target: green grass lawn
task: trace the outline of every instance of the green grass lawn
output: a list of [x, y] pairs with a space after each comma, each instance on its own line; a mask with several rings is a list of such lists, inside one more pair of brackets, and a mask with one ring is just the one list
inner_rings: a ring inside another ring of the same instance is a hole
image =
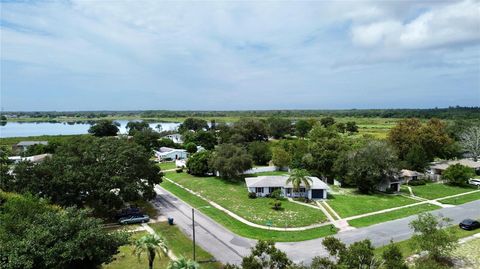
[[[462, 193], [471, 191], [476, 190], [476, 188], [469, 186], [464, 187], [452, 186], [444, 184], [434, 183], [428, 183], [430, 184], [415, 186], [411, 186], [414, 195], [427, 199], [435, 199], [445, 197]], [[406, 186], [402, 186], [402, 189], [407, 192]]]
[[355, 219], [348, 221], [351, 226], [358, 227], [363, 227], [388, 221], [406, 217], [412, 215], [441, 208], [441, 207], [435, 205], [429, 204], [423, 204], [414, 206], [401, 209], [389, 212], [374, 215], [361, 218]]
[[167, 173], [166, 177], [173, 180], [185, 187], [195, 191], [204, 197], [213, 201], [248, 220], [254, 223], [264, 225], [271, 220], [272, 226], [279, 227], [299, 227], [326, 221], [326, 217], [321, 210], [293, 203], [286, 200], [282, 200], [282, 206], [283, 210], [273, 210], [270, 204], [274, 199], [266, 198], [260, 198], [252, 199], [248, 198], [248, 192], [243, 181], [238, 182], [233, 182], [213, 177], [197, 177], [184, 173]]
[[241, 236], [261, 240], [272, 240], [276, 242], [290, 242], [307, 240], [331, 235], [336, 233], [336, 229], [329, 225], [322, 227], [300, 231], [284, 232], [254, 228], [240, 222], [229, 216], [225, 213], [213, 207], [204, 208], [209, 205], [206, 201], [169, 182], [164, 181], [161, 186], [195, 208], [205, 207], [198, 209], [203, 213], [233, 232]]
[[339, 194], [329, 195], [327, 202], [341, 217], [347, 217], [359, 215], [385, 209], [397, 207], [414, 203], [419, 202], [412, 199], [397, 195], [375, 194], [368, 195], [360, 194], [353, 192], [348, 194]]
[[[183, 256], [190, 259], [193, 259], [192, 241], [175, 225], [170, 225], [166, 222], [162, 222], [149, 225], [158, 233], [162, 235], [167, 241], [167, 243], [172, 252], [178, 257]], [[200, 262], [202, 268], [221, 268], [221, 264], [218, 262], [211, 262], [214, 258], [212, 255], [197, 245], [196, 248], [196, 260]]]
[[159, 163], [159, 166], [163, 172], [165, 170], [175, 169], [176, 167], [176, 166], [175, 162], [161, 162], [163, 163]]
[[451, 198], [443, 199], [439, 200], [439, 202], [447, 204], [451, 204], [456, 205], [462, 204], [470, 202], [477, 200], [480, 200], [480, 192], [475, 192], [477, 193], [473, 193], [460, 196]]
[[[126, 245], [119, 248], [119, 253], [114, 257], [114, 261], [108, 264], [102, 266], [103, 269], [143, 269], [148, 268], [148, 261], [147, 257], [144, 252], [139, 260], [133, 253], [134, 248], [132, 244]], [[159, 258], [158, 255], [154, 261], [154, 268], [166, 268], [170, 260], [168, 257], [163, 257]], [[132, 242], [142, 236], [147, 234], [147, 232], [137, 232], [132, 234], [130, 240]]]
[[[150, 225], [155, 231], [166, 239], [168, 247], [177, 257], [182, 256], [191, 259], [192, 257], [192, 242], [186, 235], [181, 232], [177, 226], [171, 226], [164, 222], [162, 223], [156, 223]], [[148, 262], [146, 254], [143, 254], [139, 261], [137, 256], [133, 255], [133, 251], [134, 247], [131, 244], [120, 247], [120, 253], [115, 256], [115, 260], [109, 264], [103, 265], [103, 269], [141, 269], [148, 268]], [[218, 262], [205, 262], [213, 260], [213, 256], [197, 245], [196, 252], [197, 261], [201, 261], [201, 268], [212, 269], [221, 268], [221, 264]], [[170, 260], [168, 257], [162, 257], [160, 258], [157, 256], [154, 262], [154, 268], [166, 268]], [[148, 234], [147, 232], [136, 232], [131, 234], [130, 240], [132, 243], [141, 236]]]
[[[409, 239], [402, 241], [394, 243], [394, 244], [398, 246], [404, 257], [407, 257], [412, 255], [417, 252], [418, 252], [414, 247], [412, 244], [413, 239]], [[473, 231], [467, 231], [459, 228], [458, 225], [452, 225], [452, 226], [445, 228], [452, 232], [457, 233], [455, 234], [459, 237], [457, 238], [462, 238], [470, 236], [475, 234], [479, 232], [479, 230], [478, 229]], [[382, 246], [375, 249], [375, 254], [377, 255], [381, 255], [386, 248], [388, 246]]]

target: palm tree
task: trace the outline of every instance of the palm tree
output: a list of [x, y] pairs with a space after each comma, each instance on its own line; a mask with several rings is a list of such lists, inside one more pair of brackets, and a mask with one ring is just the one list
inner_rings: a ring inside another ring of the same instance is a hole
[[286, 182], [287, 184], [290, 183], [293, 185], [293, 190], [297, 192], [300, 190], [300, 185], [303, 183], [307, 188], [311, 186], [310, 185], [312, 181], [309, 176], [311, 176], [310, 175], [307, 170], [303, 169], [293, 169], [289, 177]]
[[165, 239], [156, 234], [149, 234], [139, 238], [135, 243], [135, 247], [133, 253], [137, 255], [137, 256], [140, 261], [141, 254], [146, 251], [149, 263], [149, 269], [153, 269], [153, 262], [157, 253], [159, 257], [165, 256], [168, 252], [168, 248]]
[[199, 264], [196, 262], [186, 258], [182, 256], [178, 259], [170, 262], [168, 266], [168, 269], [196, 269], [200, 268]]

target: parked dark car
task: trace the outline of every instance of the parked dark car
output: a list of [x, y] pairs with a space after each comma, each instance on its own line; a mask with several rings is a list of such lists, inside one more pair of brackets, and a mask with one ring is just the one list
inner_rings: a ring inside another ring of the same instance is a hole
[[480, 228], [480, 222], [475, 220], [469, 219], [464, 219], [459, 225], [460, 228], [466, 230], [474, 230], [478, 228]]
[[150, 220], [148, 215], [132, 215], [132, 216], [121, 218], [119, 219], [119, 223], [124, 225], [127, 224], [145, 223], [149, 221]]
[[128, 207], [130, 208], [125, 208], [117, 212], [117, 213], [115, 216], [116, 220], [117, 219], [134, 216], [141, 215], [143, 215], [142, 211], [137, 207]]

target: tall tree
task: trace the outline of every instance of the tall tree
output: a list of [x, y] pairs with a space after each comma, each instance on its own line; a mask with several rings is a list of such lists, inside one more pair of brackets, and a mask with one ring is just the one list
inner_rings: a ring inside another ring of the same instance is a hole
[[128, 242], [127, 235], [122, 232], [113, 232], [104, 229], [102, 220], [91, 218], [88, 211], [70, 207], [63, 209], [57, 206], [48, 204], [46, 200], [27, 195], [23, 196], [16, 194], [5, 193], [0, 191], [0, 251], [0, 268], [11, 269], [17, 268], [28, 269], [59, 269], [68, 268], [77, 269], [96, 268], [113, 260], [113, 256], [118, 253], [118, 248]]
[[475, 161], [477, 161], [480, 156], [480, 126], [476, 125], [478, 126], [473, 126], [465, 130], [460, 136], [460, 142], [462, 146], [465, 151], [471, 154]]
[[266, 125], [264, 121], [252, 118], [241, 118], [239, 121], [235, 122], [233, 128], [233, 132], [243, 137], [243, 142], [264, 141], [268, 141], [268, 130]]
[[291, 133], [292, 129], [292, 123], [290, 119], [278, 117], [272, 117], [267, 120], [268, 125], [268, 129], [269, 135], [277, 139], [282, 138], [286, 135]]
[[186, 118], [182, 124], [181, 123], [178, 129], [180, 133], [183, 133], [187, 131], [191, 131], [208, 130], [208, 124], [206, 120], [195, 118], [187, 118], [187, 120]]
[[308, 133], [313, 128], [314, 122], [307, 120], [299, 119], [301, 120], [296, 121], [295, 126], [295, 133], [298, 137], [305, 138]]
[[18, 164], [14, 170], [15, 179], [4, 183], [5, 189], [17, 192], [28, 192], [49, 198], [55, 203], [65, 206], [75, 206], [92, 208], [94, 212], [102, 215], [110, 213], [123, 206], [125, 202], [131, 202], [141, 199], [151, 199], [155, 196], [154, 185], [161, 183], [162, 175], [158, 167], [150, 159], [150, 154], [142, 147], [125, 139], [118, 139], [86, 137], [81, 137], [70, 140], [58, 147], [55, 154], [50, 158], [39, 164], [34, 165], [27, 162]]
[[334, 118], [330, 117], [327, 117], [320, 119], [320, 123], [323, 127], [327, 128], [334, 125], [335, 123], [335, 122]]
[[152, 130], [152, 129], [147, 122], [143, 121], [131, 121], [127, 123], [126, 128], [127, 130], [129, 135], [134, 135], [136, 131]]
[[116, 136], [119, 131], [120, 124], [117, 122], [113, 122], [110, 120], [99, 120], [93, 125], [89, 128], [88, 132], [98, 137], [111, 136]]
[[265, 142], [257, 141], [255, 141], [248, 144], [248, 152], [252, 157], [253, 160], [255, 164], [260, 165], [266, 165], [270, 161], [272, 157], [272, 153], [269, 145]]
[[353, 150], [348, 154], [341, 155], [345, 160], [339, 160], [335, 163], [336, 167], [340, 164], [346, 166], [346, 170], [344, 174], [344, 178], [340, 179], [348, 185], [353, 185], [357, 186], [360, 192], [365, 193], [373, 192], [376, 188], [383, 180], [396, 177], [398, 173], [398, 160], [393, 150], [384, 141], [374, 141], [376, 140], [368, 142], [365, 146], [357, 150]]
[[274, 147], [272, 151], [272, 161], [274, 165], [280, 168], [285, 168], [289, 167], [291, 160], [291, 155], [281, 147]]
[[437, 119], [432, 119], [423, 125], [418, 119], [406, 119], [399, 122], [395, 127], [391, 129], [388, 135], [388, 140], [396, 150], [400, 159], [404, 161], [411, 148], [415, 145], [419, 145], [425, 153], [429, 161], [433, 161], [434, 157], [449, 157], [455, 152], [451, 152], [454, 143], [453, 139], [449, 137], [445, 123]]
[[133, 132], [133, 141], [142, 146], [149, 152], [153, 149], [159, 147], [160, 143], [159, 144], [160, 135], [159, 133], [155, 131], [150, 128], [146, 128], [148, 129], [138, 130]]
[[459, 164], [453, 164], [448, 167], [442, 174], [442, 179], [446, 180], [449, 184], [453, 185], [462, 186], [467, 185], [469, 179], [475, 176], [475, 172], [473, 168]]
[[399, 247], [391, 241], [387, 248], [383, 251], [382, 256], [385, 262], [383, 266], [387, 269], [408, 269], [408, 267], [405, 263], [405, 261], [401, 251]]
[[188, 132], [184, 133], [183, 138], [184, 144], [189, 143], [191, 142], [201, 146], [208, 150], [212, 150], [215, 146], [217, 143], [217, 139], [214, 132], [212, 131], [208, 131], [200, 130], [196, 132]]
[[288, 178], [286, 182], [287, 184], [291, 183], [294, 191], [299, 191], [302, 184], [306, 187], [310, 187], [312, 180], [310, 179], [310, 175], [307, 170], [303, 169], [293, 169]]
[[345, 128], [347, 132], [352, 133], [357, 133], [358, 131], [358, 127], [355, 121], [349, 121], [348, 123], [347, 121]]
[[241, 267], [244, 269], [267, 268], [285, 269], [292, 265], [292, 261], [288, 258], [286, 254], [280, 250], [276, 248], [274, 243], [270, 241], [264, 241], [260, 240], [252, 250], [250, 255], [243, 258], [242, 260]]
[[138, 256], [139, 261], [142, 253], [146, 253], [148, 259], [149, 269], [153, 269], [154, 260], [157, 254], [160, 257], [166, 256], [168, 252], [168, 247], [167, 247], [165, 239], [161, 237], [157, 234], [149, 234], [143, 236], [136, 240], [134, 250], [134, 254]]
[[187, 172], [192, 175], [199, 176], [205, 176], [210, 173], [212, 172], [212, 170], [209, 164], [209, 161], [212, 155], [210, 151], [205, 150], [194, 154], [187, 159], [186, 168], [187, 166]]
[[412, 238], [412, 244], [420, 250], [423, 251], [427, 251], [429, 256], [435, 260], [439, 261], [440, 259], [449, 255], [457, 246], [457, 235], [451, 231], [444, 229], [442, 229], [448, 226], [451, 220], [447, 218], [438, 218], [430, 213], [420, 213], [416, 220], [411, 221], [409, 225], [416, 232]]
[[252, 166], [252, 161], [251, 157], [243, 148], [230, 144], [220, 144], [216, 149], [213, 154], [210, 162], [210, 166], [216, 171], [218, 171], [220, 176], [230, 180], [238, 178], [244, 171], [250, 169]]

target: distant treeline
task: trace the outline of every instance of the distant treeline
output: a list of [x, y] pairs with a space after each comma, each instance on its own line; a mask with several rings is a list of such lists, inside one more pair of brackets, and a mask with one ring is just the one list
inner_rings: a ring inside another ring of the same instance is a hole
[[327, 116], [338, 117], [362, 117], [369, 118], [373, 117], [388, 118], [429, 118], [452, 119], [480, 119], [480, 107], [457, 107], [422, 109], [358, 109], [336, 110], [256, 110], [234, 111], [175, 111], [159, 110], [137, 111], [82, 111], [60, 112], [55, 111], [49, 112], [2, 112], [8, 117], [48, 118], [53, 119], [61, 117], [95, 118], [112, 117], [128, 117], [151, 118], [174, 118], [197, 117], [267, 117], [276, 116], [296, 118], [307, 117], [323, 117]]

